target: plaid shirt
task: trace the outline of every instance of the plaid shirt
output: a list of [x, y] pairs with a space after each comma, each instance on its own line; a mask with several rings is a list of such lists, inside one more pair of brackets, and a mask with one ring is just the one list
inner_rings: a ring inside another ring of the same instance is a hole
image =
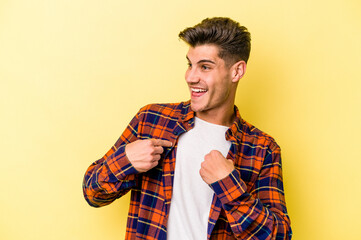
[[[98, 207], [109, 204], [131, 190], [131, 200], [127, 224], [126, 239], [167, 239], [167, 221], [171, 203], [178, 136], [194, 127], [194, 112], [190, 110], [190, 101], [176, 104], [154, 104], [146, 106], [137, 113], [115, 144], [103, 157], [92, 164], [88, 169], [84, 178], [83, 189], [85, 198], [91, 206]], [[226, 132], [226, 139], [232, 143], [227, 158], [234, 160], [235, 170], [225, 178], [210, 185], [214, 192], [208, 223], [208, 239], [291, 239], [290, 221], [286, 209], [283, 189], [280, 148], [272, 138], [241, 119], [237, 108], [235, 106], [236, 118], [233, 124]], [[125, 145], [138, 139], [148, 139], [153, 138], [168, 140], [174, 142], [171, 148], [165, 148], [159, 165], [145, 173], [138, 173], [126, 157], [125, 150]]]

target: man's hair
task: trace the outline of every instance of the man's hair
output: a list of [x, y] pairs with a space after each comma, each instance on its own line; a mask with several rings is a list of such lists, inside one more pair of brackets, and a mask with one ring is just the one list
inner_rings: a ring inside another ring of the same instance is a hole
[[216, 17], [214, 18], [207, 18], [197, 25], [185, 29], [179, 33], [179, 38], [184, 41], [192, 47], [195, 47], [201, 45], [210, 44], [219, 47], [219, 57], [223, 59], [229, 65], [241, 60], [247, 62], [249, 57], [251, 45], [250, 40], [251, 42], [250, 34], [246, 27], [242, 26], [238, 23], [229, 18], [221, 17]]

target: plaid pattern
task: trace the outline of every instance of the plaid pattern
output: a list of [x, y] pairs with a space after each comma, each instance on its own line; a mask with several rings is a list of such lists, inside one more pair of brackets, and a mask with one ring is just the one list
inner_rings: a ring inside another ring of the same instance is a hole
[[[91, 206], [98, 207], [109, 204], [131, 190], [131, 201], [128, 216], [126, 239], [167, 239], [167, 219], [170, 207], [178, 136], [194, 127], [194, 112], [190, 110], [190, 101], [177, 104], [154, 104], [146, 106], [137, 113], [113, 147], [103, 157], [92, 164], [88, 169], [84, 178], [83, 189], [85, 198]], [[232, 143], [227, 158], [233, 160], [235, 164], [235, 170], [225, 178], [210, 185], [215, 192], [209, 217], [208, 226], [208, 239], [291, 239], [290, 220], [288, 216], [284, 198], [280, 152], [280, 148], [271, 137], [241, 119], [237, 108], [235, 108], [237, 118], [234, 123], [226, 132], [226, 139]], [[165, 149], [159, 165], [145, 173], [139, 174], [128, 160], [125, 154], [125, 145], [138, 139], [147, 139], [155, 138], [173, 141], [173, 146]]]

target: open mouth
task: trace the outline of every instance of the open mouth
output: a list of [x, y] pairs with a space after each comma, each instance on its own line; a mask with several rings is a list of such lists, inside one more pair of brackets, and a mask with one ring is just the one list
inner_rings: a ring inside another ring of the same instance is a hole
[[194, 97], [199, 97], [205, 94], [207, 91], [206, 89], [198, 88], [191, 88], [191, 96]]

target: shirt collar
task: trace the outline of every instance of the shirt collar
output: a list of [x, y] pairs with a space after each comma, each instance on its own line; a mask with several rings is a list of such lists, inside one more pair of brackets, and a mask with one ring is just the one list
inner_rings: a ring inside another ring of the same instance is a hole
[[[243, 131], [242, 132], [243, 124], [244, 124], [237, 106], [234, 106], [235, 118], [233, 123], [229, 128], [226, 133], [236, 138], [241, 138]], [[179, 121], [184, 123], [188, 122], [193, 129], [194, 123], [195, 113], [191, 109], [191, 104], [189, 99], [188, 101], [184, 102], [182, 106], [181, 113], [179, 119]]]
[[192, 119], [194, 120], [191, 122], [194, 122], [195, 113], [191, 109], [191, 104], [189, 99], [188, 101], [184, 102], [182, 106], [180, 118], [181, 123], [182, 122], [187, 122]]

